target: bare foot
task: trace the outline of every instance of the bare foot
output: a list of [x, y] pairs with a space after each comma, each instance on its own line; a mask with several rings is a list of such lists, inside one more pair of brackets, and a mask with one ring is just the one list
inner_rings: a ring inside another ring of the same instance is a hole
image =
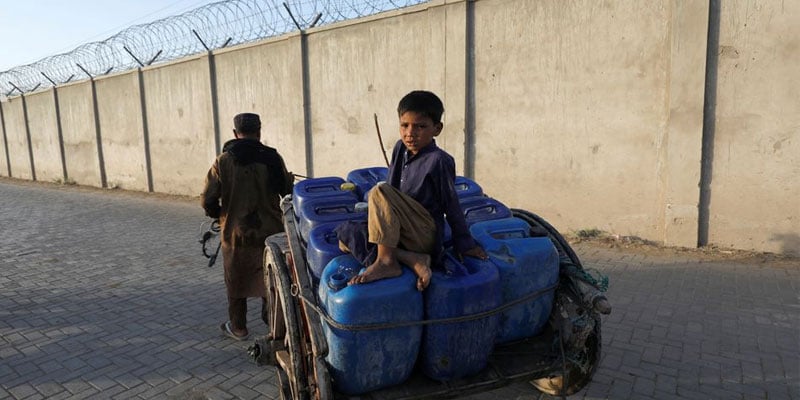
[[430, 267], [432, 262], [430, 255], [423, 253], [417, 253], [405, 250], [398, 249], [396, 252], [399, 260], [408, 266], [414, 271], [418, 278], [417, 281], [417, 289], [422, 292], [429, 285], [432, 274]]
[[396, 260], [392, 259], [392, 262], [385, 262], [377, 259], [373, 264], [366, 268], [364, 272], [355, 276], [348, 281], [348, 285], [359, 284], [366, 283], [382, 279], [396, 277], [402, 275], [402, 268]]
[[430, 283], [432, 272], [430, 268], [431, 262], [431, 257], [427, 254], [423, 254], [423, 255], [415, 257], [417, 259], [410, 265], [418, 277], [417, 282], [417, 288], [419, 292], [425, 290]]

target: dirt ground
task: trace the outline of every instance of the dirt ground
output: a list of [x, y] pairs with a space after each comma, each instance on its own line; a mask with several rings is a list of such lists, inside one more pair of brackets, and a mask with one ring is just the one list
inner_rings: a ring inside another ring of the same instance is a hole
[[777, 266], [782, 266], [800, 268], [800, 257], [771, 253], [721, 248], [713, 245], [699, 248], [689, 248], [665, 246], [657, 243], [632, 236], [621, 236], [598, 231], [581, 231], [562, 234], [572, 246], [583, 243], [590, 245], [610, 248], [625, 252], [666, 257], [677, 255], [689, 256], [693, 258], [710, 261], [718, 260], [737, 261], [752, 264], [769, 264]]

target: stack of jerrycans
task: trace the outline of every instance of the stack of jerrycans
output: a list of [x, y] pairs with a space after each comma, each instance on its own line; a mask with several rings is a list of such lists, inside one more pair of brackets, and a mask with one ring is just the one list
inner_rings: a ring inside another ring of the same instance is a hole
[[310, 178], [299, 182], [294, 186], [292, 200], [301, 239], [307, 243], [307, 256], [309, 267], [315, 280], [319, 279], [323, 269], [330, 259], [343, 253], [339, 250], [334, 230], [339, 223], [346, 220], [366, 220], [366, 213], [357, 211], [355, 206], [358, 201], [356, 194], [344, 186], [345, 181], [338, 177], [323, 177], [321, 178]]
[[[465, 377], [478, 372], [484, 368], [495, 344], [507, 343], [539, 334], [547, 323], [552, 307], [555, 286], [558, 280], [558, 253], [548, 237], [532, 237], [530, 227], [525, 221], [513, 217], [510, 209], [500, 202], [484, 194], [480, 186], [466, 178], [458, 177], [456, 186], [465, 220], [473, 237], [489, 256], [487, 261], [466, 257], [461, 263], [450, 254], [446, 254], [444, 271], [434, 271], [430, 287], [425, 292], [426, 320], [465, 317], [496, 309], [502, 305], [526, 298], [523, 302], [501, 313], [478, 319], [469, 318], [466, 322], [426, 325], [422, 345], [420, 364], [423, 372], [432, 379], [444, 381]], [[450, 238], [451, 230], [446, 225], [445, 244]]]
[[[416, 276], [409, 268], [404, 268], [401, 276], [372, 282], [368, 284], [347, 286], [347, 282], [365, 267], [350, 255], [341, 255], [335, 235], [327, 234], [326, 240], [316, 240], [313, 232], [308, 254], [320, 253], [330, 260], [321, 273], [318, 293], [321, 305], [334, 320], [341, 324], [350, 325], [392, 324], [423, 320], [423, 294], [416, 290]], [[350, 395], [354, 395], [401, 383], [408, 379], [416, 363], [422, 335], [422, 324], [418, 325], [374, 330], [357, 330], [338, 329], [324, 323], [323, 327], [330, 350], [326, 359], [330, 366], [334, 385], [339, 392]], [[367, 201], [368, 191], [379, 182], [386, 180], [387, 168], [375, 167], [353, 170], [347, 176], [347, 181], [355, 185], [354, 195], [361, 201]]]
[[[342, 255], [333, 229], [343, 220], [360, 218], [349, 213], [350, 206], [367, 198], [369, 190], [386, 177], [386, 168], [377, 167], [351, 171], [347, 179], [356, 189], [349, 196], [334, 194], [337, 200], [317, 203], [314, 207], [301, 205], [303, 215], [315, 220], [308, 236], [308, 260], [319, 283], [320, 306], [338, 323], [351, 326], [385, 324], [388, 328], [376, 330], [340, 329], [325, 323], [323, 327], [330, 350], [326, 360], [330, 364], [336, 390], [346, 394], [354, 395], [401, 383], [409, 377], [416, 364], [427, 377], [441, 381], [453, 380], [477, 373], [485, 367], [495, 345], [533, 336], [541, 332], [548, 319], [553, 300], [552, 289], [558, 279], [558, 256], [554, 246], [547, 237], [532, 237], [527, 222], [513, 217], [510, 209], [498, 201], [485, 195], [478, 184], [464, 177], [458, 177], [456, 187], [471, 234], [489, 255], [488, 261], [469, 258], [459, 262], [449, 250], [445, 255], [444, 269], [434, 270], [430, 286], [422, 294], [415, 289], [416, 276], [406, 267], [401, 276], [361, 285], [347, 286], [347, 282], [364, 267], [350, 255]], [[469, 316], [492, 310], [540, 291], [541, 295], [533, 297], [506, 311], [476, 319]], [[337, 208], [348, 217], [321, 221], [319, 209], [319, 205]], [[410, 321], [449, 319], [451, 323], [407, 325]], [[328, 182], [330, 188], [341, 187], [342, 180]]]
[[[367, 192], [380, 181], [385, 181], [388, 169], [384, 167], [373, 167], [356, 169], [347, 174], [347, 181], [340, 178], [324, 178], [316, 183], [311, 183], [309, 188], [305, 188], [303, 191], [321, 195], [327, 191], [327, 196], [336, 197], [343, 196], [339, 200], [327, 204], [336, 207], [332, 209], [342, 211], [338, 216], [344, 219], [330, 218], [324, 222], [319, 223], [308, 231], [308, 264], [315, 279], [319, 279], [326, 265], [337, 256], [344, 254], [339, 248], [339, 242], [334, 231], [343, 220], [349, 219], [366, 221], [368, 215], [361, 209], [355, 206], [360, 202], [365, 202]], [[342, 183], [351, 183], [352, 190], [342, 189]], [[352, 206], [353, 215], [349, 214]]]

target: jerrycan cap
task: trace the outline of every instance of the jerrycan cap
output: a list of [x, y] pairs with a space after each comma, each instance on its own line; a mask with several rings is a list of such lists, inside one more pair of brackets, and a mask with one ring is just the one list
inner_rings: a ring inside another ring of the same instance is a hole
[[346, 287], [349, 279], [348, 275], [342, 272], [336, 272], [329, 277], [328, 286], [332, 289], [336, 291], [340, 290]]

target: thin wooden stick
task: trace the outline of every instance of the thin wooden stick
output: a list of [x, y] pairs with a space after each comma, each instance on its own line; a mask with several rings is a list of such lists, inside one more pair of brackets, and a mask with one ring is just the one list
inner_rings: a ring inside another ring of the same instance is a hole
[[377, 134], [381, 150], [386, 164], [388, 168], [390, 164], [387, 156], [385, 150], [378, 122], [378, 118], [376, 112], [374, 115], [374, 120]]

